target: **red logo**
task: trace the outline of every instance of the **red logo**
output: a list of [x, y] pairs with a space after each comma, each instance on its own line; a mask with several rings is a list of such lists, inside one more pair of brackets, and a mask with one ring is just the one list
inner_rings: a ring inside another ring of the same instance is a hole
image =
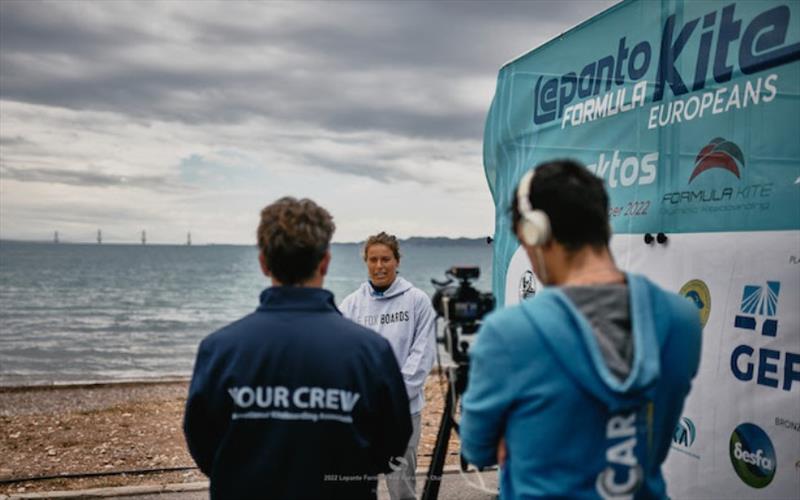
[[729, 171], [740, 179], [740, 171], [745, 165], [743, 153], [739, 147], [734, 143], [719, 137], [715, 138], [698, 153], [696, 160], [695, 167], [690, 177], [689, 184], [700, 174], [710, 169], [719, 168]]

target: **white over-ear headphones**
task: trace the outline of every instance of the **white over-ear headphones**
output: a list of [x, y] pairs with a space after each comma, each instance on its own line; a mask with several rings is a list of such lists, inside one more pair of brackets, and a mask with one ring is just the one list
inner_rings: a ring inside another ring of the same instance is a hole
[[534, 176], [535, 170], [531, 169], [521, 178], [517, 191], [517, 206], [521, 216], [519, 231], [520, 236], [524, 244], [531, 246], [537, 246], [545, 244], [551, 238], [551, 230], [549, 218], [546, 213], [539, 209], [534, 210], [531, 205], [529, 197], [531, 187]]

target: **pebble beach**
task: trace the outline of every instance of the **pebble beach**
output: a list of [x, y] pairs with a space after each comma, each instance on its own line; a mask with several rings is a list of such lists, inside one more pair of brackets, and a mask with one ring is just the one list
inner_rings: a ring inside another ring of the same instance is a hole
[[[181, 426], [185, 399], [188, 389], [188, 378], [73, 384], [0, 387], [0, 492], [6, 495], [24, 493], [120, 486], [189, 483], [206, 480], [205, 476], [197, 470], [186, 448]], [[423, 411], [418, 466], [427, 470], [435, 443], [446, 390], [446, 379], [434, 371], [425, 383], [426, 405]], [[454, 436], [449, 443], [447, 465], [458, 465], [458, 439]]]

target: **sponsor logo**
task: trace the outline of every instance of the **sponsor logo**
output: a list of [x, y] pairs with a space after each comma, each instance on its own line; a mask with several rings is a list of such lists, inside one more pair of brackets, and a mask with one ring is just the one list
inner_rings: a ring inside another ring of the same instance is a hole
[[767, 318], [762, 322], [761, 334], [766, 336], [775, 337], [777, 333], [778, 320], [775, 317], [777, 313], [778, 298], [780, 291], [780, 282], [776, 281], [766, 281], [766, 287], [758, 285], [746, 285], [743, 290], [743, 295], [740, 308], [741, 315], [736, 315], [734, 323], [734, 327], [752, 330], [756, 330], [757, 321], [755, 316], [763, 316]]
[[732, 142], [719, 137], [715, 138], [698, 153], [695, 163], [695, 167], [690, 177], [689, 184], [699, 175], [708, 170], [716, 168], [726, 170], [730, 172], [740, 179], [740, 169], [745, 163], [744, 156], [740, 148], [733, 142]]
[[702, 280], [695, 279], [688, 282], [681, 287], [679, 294], [690, 300], [697, 308], [699, 312], [702, 327], [704, 328], [707, 324], [711, 308], [711, 299], [709, 290], [707, 286]]
[[700, 456], [689, 451], [696, 439], [696, 428], [694, 422], [687, 417], [682, 417], [676, 425], [672, 437], [672, 449], [696, 459], [700, 460]]
[[[794, 382], [800, 381], [800, 354], [763, 347], [755, 348], [747, 344], [741, 344], [732, 351], [730, 365], [733, 376], [743, 382], [755, 381], [758, 385], [773, 388], [780, 388], [786, 391], [791, 391]], [[753, 332], [760, 331], [762, 337], [776, 337], [779, 333], [777, 316], [779, 295], [781, 286], [779, 281], [766, 281], [765, 286], [749, 284], [744, 286], [739, 312], [734, 319], [733, 326], [738, 329]]]
[[[662, 28], [660, 43], [654, 44], [647, 40], [631, 40], [624, 36], [617, 40], [616, 50], [555, 77], [541, 75], [533, 84], [533, 123], [540, 127], [560, 119], [562, 128], [608, 117], [635, 109], [645, 104], [648, 79], [654, 82], [650, 102], [658, 103], [665, 99], [667, 88], [674, 97], [705, 89], [708, 83], [725, 84], [736, 74], [751, 75], [790, 63], [800, 58], [800, 42], [786, 38], [797, 34], [790, 29], [791, 9], [785, 5], [766, 8], [750, 19], [737, 18], [736, 3], [731, 4], [690, 19], [680, 19], [676, 13], [667, 17]], [[763, 81], [769, 92], [765, 98], [760, 89], [762, 82], [760, 78], [757, 83], [748, 82], [748, 87], [723, 87], [686, 100], [679, 99], [651, 108], [648, 129], [702, 116], [704, 110], [716, 114], [753, 103], [758, 104], [759, 97], [769, 103], [778, 91]]]
[[750, 423], [743, 423], [734, 430], [730, 438], [729, 447], [729, 452], [732, 465], [736, 473], [745, 484], [754, 488], [763, 488], [771, 483], [776, 471], [776, 460], [774, 448], [767, 434], [757, 425]]
[[408, 310], [390, 313], [360, 316], [356, 318], [356, 322], [367, 327], [373, 327], [379, 325], [388, 325], [393, 323], [410, 321], [410, 315]]
[[674, 444], [689, 448], [691, 447], [695, 440], [696, 436], [696, 429], [692, 420], [686, 417], [682, 417], [674, 429], [672, 441]]
[[519, 297], [520, 301], [533, 296], [536, 294], [538, 287], [536, 279], [532, 271], [527, 269], [520, 278], [519, 287]]
[[662, 213], [669, 215], [765, 210], [770, 208], [770, 199], [773, 195], [774, 183], [723, 185], [715, 184], [709, 187], [708, 184], [692, 188], [688, 187], [693, 181], [708, 170], [721, 169], [728, 171], [740, 181], [745, 164], [744, 154], [737, 144], [718, 137], [701, 149], [696, 157], [693, 170], [688, 175], [687, 189], [663, 193], [661, 201]]
[[656, 172], [659, 156], [657, 152], [645, 154], [640, 159], [637, 155], [620, 157], [620, 151], [614, 151], [609, 154], [601, 153], [596, 163], [590, 164], [586, 166], [592, 173], [605, 180], [610, 188], [627, 187], [634, 185], [645, 185], [652, 184], [656, 179]]

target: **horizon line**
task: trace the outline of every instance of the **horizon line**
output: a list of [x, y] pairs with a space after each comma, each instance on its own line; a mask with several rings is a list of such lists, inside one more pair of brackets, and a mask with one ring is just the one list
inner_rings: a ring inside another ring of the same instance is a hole
[[[60, 240], [56, 242], [52, 240], [42, 239], [35, 240], [31, 239], [0, 238], [0, 243], [24, 243], [58, 245], [81, 245], [104, 246], [180, 246], [184, 247], [191, 246], [250, 246], [257, 247], [257, 243], [219, 243], [215, 242], [199, 243], [192, 243], [190, 246], [185, 243], [148, 242], [143, 244], [134, 240], [130, 241], [104, 241], [100, 243], [90, 240], [78, 240], [74, 241], [66, 240]], [[460, 240], [477, 241], [486, 241], [487, 237], [449, 236], [412, 236], [405, 238], [397, 238], [401, 242], [406, 242], [410, 240], [441, 240], [456, 241]], [[358, 241], [332, 241], [331, 244], [340, 244], [344, 245], [363, 244], [366, 240]]]

